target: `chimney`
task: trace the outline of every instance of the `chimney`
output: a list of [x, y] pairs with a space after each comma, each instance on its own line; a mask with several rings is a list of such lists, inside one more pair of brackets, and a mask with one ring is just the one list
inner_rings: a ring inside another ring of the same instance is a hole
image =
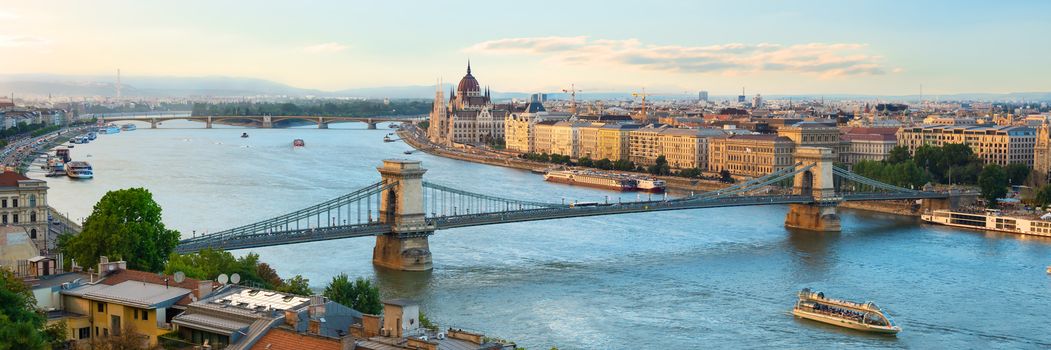
[[212, 292], [213, 288], [213, 280], [200, 280], [198, 283], [198, 287], [195, 293], [198, 299], [202, 298], [208, 295]]
[[320, 335], [320, 325], [321, 323], [319, 319], [310, 318], [308, 328], [308, 333], [311, 334], [316, 335]]
[[379, 335], [380, 331], [380, 326], [382, 322], [380, 315], [362, 314], [362, 324], [364, 331], [364, 337], [367, 338], [373, 337]]
[[293, 310], [285, 310], [285, 321], [286, 325], [287, 325], [294, 329], [297, 329], [298, 315], [298, 313]]

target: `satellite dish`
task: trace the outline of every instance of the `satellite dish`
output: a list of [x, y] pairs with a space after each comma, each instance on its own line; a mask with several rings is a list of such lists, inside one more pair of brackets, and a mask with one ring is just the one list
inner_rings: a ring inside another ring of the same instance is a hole
[[228, 283], [229, 280], [227, 275], [225, 274], [220, 274], [217, 279], [217, 280], [220, 284], [224, 284]]
[[233, 273], [230, 277], [230, 279], [231, 283], [236, 284], [237, 284], [240, 282], [241, 278], [239, 274], [237, 273]]
[[178, 271], [174, 273], [173, 278], [175, 283], [182, 283], [185, 279], [185, 275], [182, 271]]

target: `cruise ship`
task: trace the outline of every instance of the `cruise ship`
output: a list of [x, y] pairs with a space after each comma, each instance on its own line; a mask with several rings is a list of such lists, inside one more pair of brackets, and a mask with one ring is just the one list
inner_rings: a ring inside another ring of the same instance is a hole
[[937, 210], [921, 215], [921, 219], [929, 223], [958, 227], [1022, 234], [1051, 237], [1051, 221], [1035, 218], [1027, 218], [1003, 216], [999, 210], [989, 209], [982, 212], [968, 212], [945, 210]]
[[89, 163], [81, 161], [73, 161], [65, 164], [65, 169], [68, 177], [72, 178], [83, 179], [88, 179], [93, 178], [93, 171], [91, 166]]
[[622, 191], [629, 191], [637, 189], [637, 180], [621, 175], [614, 175], [582, 170], [556, 170], [545, 173], [544, 178], [547, 181], [601, 188]]
[[666, 187], [665, 181], [651, 178], [636, 178], [637, 185], [637, 189], [641, 191], [651, 192], [656, 193], [661, 193], [665, 191]]
[[794, 316], [837, 326], [868, 332], [888, 334], [896, 334], [902, 330], [896, 325], [885, 312], [872, 302], [860, 303], [849, 301], [828, 298], [821, 292], [815, 292], [805, 288], [798, 293], [799, 298], [793, 310]]

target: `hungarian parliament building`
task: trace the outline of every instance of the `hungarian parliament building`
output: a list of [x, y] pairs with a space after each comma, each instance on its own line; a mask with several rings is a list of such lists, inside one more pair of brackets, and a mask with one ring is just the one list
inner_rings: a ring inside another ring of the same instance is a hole
[[433, 108], [430, 117], [428, 136], [432, 142], [444, 145], [450, 145], [454, 143], [469, 144], [476, 144], [487, 143], [504, 138], [504, 119], [509, 113], [509, 106], [499, 105], [494, 105], [491, 100], [490, 92], [488, 88], [483, 92], [477, 79], [472, 75], [470, 63], [468, 63], [466, 75], [460, 80], [457, 87], [446, 100], [440, 84], [436, 92]]

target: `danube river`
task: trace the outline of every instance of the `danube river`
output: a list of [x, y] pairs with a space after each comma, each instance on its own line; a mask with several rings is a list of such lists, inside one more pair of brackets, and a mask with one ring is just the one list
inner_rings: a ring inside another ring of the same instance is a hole
[[[254, 249], [284, 277], [302, 273], [316, 289], [340, 272], [377, 279], [385, 296], [419, 300], [427, 314], [443, 326], [456, 326], [515, 341], [531, 349], [559, 349], [806, 348], [1051, 348], [1051, 278], [1044, 270], [1051, 262], [1051, 241], [925, 225], [912, 218], [857, 211], [843, 211], [842, 233], [817, 233], [784, 229], [785, 206], [710, 209], [584, 218], [442, 230], [430, 238], [434, 262], [433, 273], [408, 273], [377, 270], [371, 264], [373, 239], [359, 238]], [[249, 223], [328, 199], [379, 180], [376, 168], [384, 158], [411, 158], [423, 161], [428, 181], [477, 192], [517, 198], [559, 202], [562, 198], [595, 201], [620, 194], [549, 183], [528, 172], [433, 157], [419, 152], [404, 156], [407, 145], [380, 141], [390, 130], [365, 130], [364, 124], [334, 124], [331, 129], [204, 129], [200, 123], [171, 121], [152, 131], [143, 123], [137, 131], [101, 136], [91, 144], [75, 146], [72, 157], [93, 163], [96, 179], [82, 181], [49, 177], [49, 203], [76, 220], [89, 214], [93, 204], [107, 191], [129, 187], [147, 187], [164, 209], [164, 221], [187, 237]], [[816, 288], [831, 296], [876, 301], [905, 329], [896, 337], [874, 336], [795, 319], [789, 313], [798, 290], [804, 287]], [[294, 150], [290, 144], [295, 137], [304, 139], [307, 147]]]

